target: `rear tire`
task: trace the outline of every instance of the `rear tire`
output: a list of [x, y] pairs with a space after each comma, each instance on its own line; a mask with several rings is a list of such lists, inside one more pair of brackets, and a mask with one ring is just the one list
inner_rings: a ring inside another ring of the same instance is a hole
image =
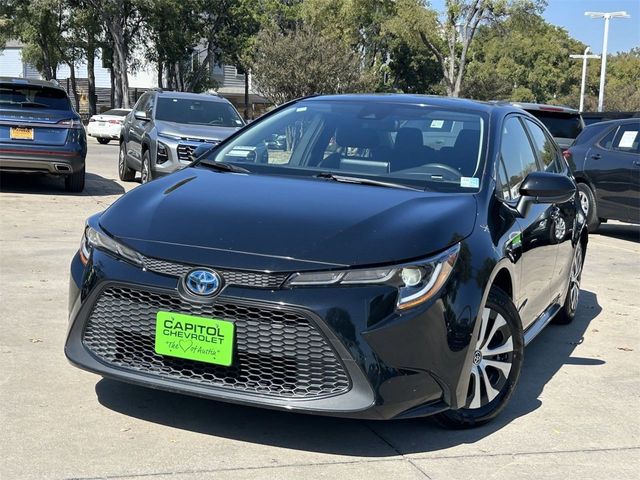
[[126, 161], [126, 146], [124, 140], [120, 145], [119, 155], [118, 162], [118, 168], [119, 176], [120, 180], [125, 181], [133, 181], [135, 178], [135, 171], [127, 166]]
[[580, 203], [587, 220], [587, 225], [589, 233], [594, 233], [600, 227], [600, 220], [597, 214], [597, 204], [593, 192], [589, 186], [584, 183], [578, 183], [577, 186], [578, 187]]
[[433, 418], [441, 427], [458, 429], [476, 427], [488, 422], [500, 414], [509, 401], [518, 381], [523, 361], [524, 349], [524, 341], [520, 317], [510, 297], [499, 288], [493, 287], [490, 292], [482, 316], [479, 337], [472, 340], [471, 348], [475, 349], [468, 389], [467, 404], [458, 410], [450, 410], [437, 414]]
[[110, 139], [108, 138], [97, 138], [98, 143], [102, 144], [104, 145], [109, 143], [110, 141]]
[[81, 170], [65, 176], [65, 190], [68, 192], [75, 193], [82, 192], [84, 188], [85, 182], [85, 167], [83, 166]]
[[563, 306], [553, 319], [552, 322], [556, 324], [565, 325], [572, 322], [576, 313], [579, 299], [581, 275], [584, 262], [584, 253], [582, 247], [582, 243], [578, 242], [575, 249], [570, 272], [569, 284], [568, 289]]

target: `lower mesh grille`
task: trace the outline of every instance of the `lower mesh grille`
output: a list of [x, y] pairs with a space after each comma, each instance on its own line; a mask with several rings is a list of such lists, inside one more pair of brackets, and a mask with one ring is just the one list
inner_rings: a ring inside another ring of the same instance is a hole
[[[135, 371], [197, 384], [292, 399], [305, 399], [340, 394], [349, 391], [350, 383], [344, 368], [326, 339], [303, 313], [227, 303], [211, 305], [191, 304], [174, 295], [153, 293], [130, 288], [110, 287], [103, 292], [92, 310], [83, 335], [83, 344], [95, 355], [108, 364]], [[194, 361], [160, 356], [154, 352], [154, 337], [156, 313], [161, 310], [236, 321], [236, 340], [233, 366], [225, 367]]]

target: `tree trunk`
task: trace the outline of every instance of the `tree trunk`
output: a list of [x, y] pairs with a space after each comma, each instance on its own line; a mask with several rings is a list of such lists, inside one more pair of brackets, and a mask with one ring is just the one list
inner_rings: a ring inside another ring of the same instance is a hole
[[71, 89], [74, 99], [75, 106], [76, 112], [80, 113], [80, 104], [77, 86], [75, 71], [75, 66], [72, 60], [67, 63], [70, 69]]
[[88, 99], [89, 115], [96, 115], [97, 111], [95, 85], [95, 47], [94, 40], [91, 36], [88, 40], [86, 53], [87, 59], [88, 94]]
[[159, 89], [163, 89], [163, 64], [162, 60], [159, 60], [157, 64], [157, 85]]
[[120, 93], [120, 101], [115, 100], [119, 107], [126, 108], [130, 108], [129, 94], [128, 96], [129, 88], [127, 66], [127, 53], [124, 36], [119, 24], [119, 19], [114, 19], [109, 25], [109, 31], [112, 37], [113, 53], [113, 60], [114, 74], [116, 77], [116, 82], [119, 87]]
[[109, 68], [110, 74], [110, 87], [111, 85], [110, 92], [110, 108], [115, 108], [115, 76], [113, 71], [113, 67]]
[[249, 78], [248, 70], [245, 69], [244, 82], [244, 116], [245, 122], [249, 120]]

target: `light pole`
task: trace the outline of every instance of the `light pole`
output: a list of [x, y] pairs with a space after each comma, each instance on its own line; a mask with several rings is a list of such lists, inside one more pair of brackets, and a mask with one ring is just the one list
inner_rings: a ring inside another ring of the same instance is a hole
[[582, 78], [580, 96], [580, 105], [579, 109], [582, 113], [584, 109], [584, 97], [586, 82], [587, 59], [592, 58], [601, 58], [597, 55], [588, 55], [591, 47], [586, 47], [583, 55], [575, 54], [571, 54], [570, 58], [583, 60], [582, 71]]
[[607, 55], [607, 48], [608, 38], [609, 22], [611, 18], [629, 18], [630, 16], [625, 11], [611, 12], [591, 12], [587, 11], [585, 15], [595, 19], [604, 18], [605, 22], [603, 44], [602, 55], [601, 70], [599, 94], [598, 105], [598, 111], [602, 113], [603, 109], [604, 93]]

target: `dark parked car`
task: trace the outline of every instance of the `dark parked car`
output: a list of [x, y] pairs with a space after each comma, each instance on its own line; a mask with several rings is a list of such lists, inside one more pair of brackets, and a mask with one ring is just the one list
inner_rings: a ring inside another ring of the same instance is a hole
[[613, 120], [618, 120], [632, 118], [640, 118], [640, 112], [636, 111], [624, 112], [612, 111], [607, 112], [582, 112], [582, 117], [586, 125], [590, 125], [596, 123], [604, 121]]
[[587, 217], [590, 232], [596, 231], [601, 222], [611, 219], [640, 224], [640, 119], [630, 119], [601, 122], [588, 126], [565, 153], [578, 184], [580, 198], [583, 210]]
[[560, 147], [564, 149], [569, 147], [585, 126], [584, 121], [579, 111], [568, 107], [552, 105], [519, 102], [512, 104], [528, 112], [540, 120], [546, 127]]
[[79, 116], [74, 110], [65, 91], [53, 83], [45, 81], [5, 77], [0, 77], [0, 171], [28, 173], [43, 173], [64, 176], [66, 191], [79, 192], [84, 189], [85, 175], [85, 160], [87, 148], [85, 131]]
[[120, 179], [124, 181], [132, 181], [137, 171], [141, 172], [142, 183], [183, 168], [191, 162], [194, 150], [203, 143], [215, 145], [242, 127], [244, 123], [236, 110], [228, 100], [213, 94], [201, 94], [156, 90], [153, 90], [142, 95], [122, 125], [118, 166]]
[[[587, 234], [575, 184], [560, 151], [540, 122], [517, 108], [459, 99], [406, 95], [350, 95], [307, 98], [279, 107], [220, 144], [186, 169], [128, 192], [109, 209], [88, 219], [81, 245], [71, 264], [70, 322], [65, 352], [72, 364], [101, 375], [141, 385], [226, 401], [291, 411], [361, 418], [386, 419], [434, 415], [448, 426], [474, 426], [492, 419], [505, 407], [519, 379], [525, 346], [552, 320], [568, 324], [576, 314]], [[236, 152], [257, 149], [288, 131], [293, 148], [268, 150], [268, 163], [248, 162]]]

